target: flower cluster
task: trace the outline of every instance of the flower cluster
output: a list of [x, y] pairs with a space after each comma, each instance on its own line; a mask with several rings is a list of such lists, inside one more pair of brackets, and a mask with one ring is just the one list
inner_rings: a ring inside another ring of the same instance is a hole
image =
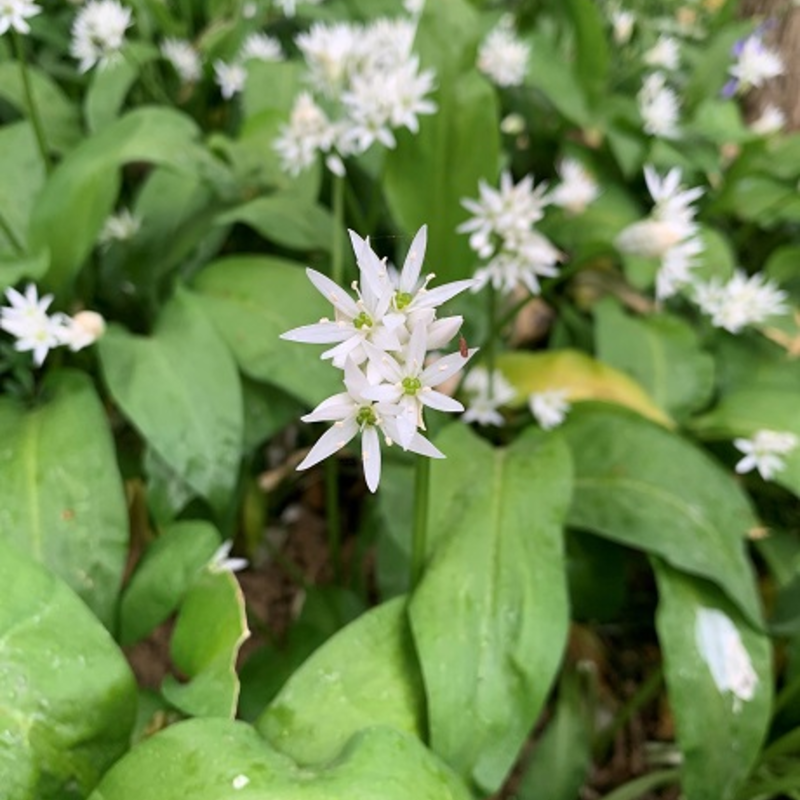
[[749, 276], [738, 269], [731, 279], [724, 283], [718, 279], [695, 283], [694, 298], [701, 310], [711, 317], [712, 324], [735, 334], [749, 326], [762, 324], [771, 316], [783, 314], [787, 311], [786, 300], [788, 295], [760, 273]]
[[691, 269], [696, 265], [695, 258], [704, 250], [695, 219], [697, 209], [692, 205], [703, 193], [703, 189], [698, 187], [686, 189], [681, 184], [681, 171], [678, 167], [671, 169], [662, 179], [652, 166], [646, 165], [644, 169], [645, 181], [655, 205], [650, 216], [625, 228], [615, 240], [616, 247], [622, 252], [639, 256], [661, 258], [661, 264], [656, 281], [656, 294], [659, 299], [666, 299], [691, 282]]
[[318, 153], [324, 154], [329, 168], [338, 175], [345, 173], [342, 157], [361, 154], [377, 142], [388, 148], [396, 146], [395, 129], [406, 128], [416, 134], [419, 128], [418, 116], [436, 112], [436, 106], [428, 97], [434, 87], [434, 71], [420, 69], [418, 57], [411, 52], [416, 25], [409, 19], [378, 19], [366, 25], [352, 23], [314, 24], [309, 31], [299, 34], [295, 41], [306, 62], [311, 90], [302, 92], [296, 99], [288, 124], [283, 127], [274, 145], [287, 172], [295, 176], [315, 162]]
[[11, 29], [20, 34], [28, 34], [31, 28], [26, 20], [41, 13], [42, 8], [30, 0], [0, 0], [0, 35], [3, 35]]
[[595, 180], [580, 162], [572, 158], [564, 158], [556, 168], [561, 182], [550, 192], [550, 202], [554, 205], [562, 207], [569, 215], [576, 215], [581, 213], [599, 196], [599, 188]]
[[104, 319], [94, 311], [83, 311], [71, 317], [63, 313], [48, 314], [47, 310], [54, 299], [52, 295], [39, 296], [35, 285], [29, 284], [23, 294], [12, 288], [6, 289], [5, 294], [10, 305], [0, 307], [0, 328], [15, 337], [15, 349], [21, 352], [32, 352], [34, 364], [38, 367], [42, 365], [49, 351], [59, 346], [67, 346], [73, 351], [77, 351], [93, 343], [103, 334], [105, 327]]
[[462, 369], [476, 350], [449, 354], [427, 364], [426, 354], [446, 345], [457, 333], [463, 320], [459, 316], [437, 318], [436, 308], [472, 285], [470, 280], [456, 281], [431, 290], [427, 287], [434, 275], [420, 278], [428, 232], [424, 226], [413, 240], [401, 272], [377, 257], [367, 241], [350, 232], [361, 280], [353, 283], [355, 298], [324, 275], [310, 268], [306, 273], [316, 288], [333, 304], [335, 319], [295, 328], [281, 337], [296, 342], [334, 344], [321, 356], [343, 371], [345, 391], [329, 398], [302, 419], [308, 422], [326, 421], [334, 423], [311, 450], [297, 469], [307, 469], [341, 449], [361, 432], [363, 469], [369, 490], [376, 491], [381, 475], [380, 433], [388, 446], [396, 442], [404, 449], [436, 459], [444, 456], [419, 431], [425, 429], [423, 411], [425, 407], [452, 412], [464, 411], [462, 404], [436, 389]]
[[637, 95], [638, 108], [643, 124], [644, 131], [652, 136], [666, 138], [677, 138], [679, 134], [678, 128], [680, 103], [676, 92], [667, 85], [665, 75], [661, 72], [653, 72], [645, 77], [641, 88]]
[[78, 13], [72, 25], [72, 39], [70, 47], [71, 56], [79, 60], [79, 72], [86, 72], [96, 65], [102, 68], [115, 61], [124, 45], [126, 30], [133, 25], [131, 9], [114, 0], [89, 0]]
[[482, 72], [496, 85], [500, 87], [518, 86], [523, 83], [526, 75], [530, 53], [530, 46], [519, 39], [514, 30], [512, 17], [508, 15], [502, 18], [497, 26], [489, 32], [479, 48], [477, 62], [478, 69]]
[[531, 394], [527, 400], [532, 414], [540, 426], [545, 430], [549, 430], [558, 426], [564, 421], [571, 408], [571, 404], [567, 401], [568, 389], [549, 389], [544, 391]]
[[479, 199], [462, 199], [462, 205], [474, 216], [457, 227], [459, 232], [468, 233], [470, 246], [482, 259], [488, 260], [488, 264], [476, 272], [473, 291], [478, 291], [491, 282], [494, 287], [509, 293], [524, 285], [533, 294], [540, 294], [539, 277], [554, 277], [557, 273], [557, 264], [562, 256], [559, 250], [533, 226], [543, 218], [545, 208], [550, 201], [545, 182], [535, 186], [532, 176], [528, 175], [515, 185], [510, 172], [504, 171], [501, 176], [499, 189], [492, 188], [484, 181], [479, 182]]
[[722, 93], [724, 97], [732, 97], [738, 94], [743, 94], [750, 89], [762, 86], [767, 81], [784, 73], [784, 64], [779, 54], [764, 44], [761, 32], [757, 32], [738, 42], [734, 45], [733, 51], [736, 61], [728, 70], [730, 78], [723, 88]]
[[461, 385], [461, 389], [467, 397], [467, 409], [462, 415], [463, 422], [470, 423], [474, 422], [482, 426], [490, 426], [501, 427], [506, 422], [498, 410], [503, 406], [513, 401], [516, 396], [516, 391], [500, 371], [495, 369], [490, 375], [489, 370], [479, 366], [472, 369], [464, 379]]
[[668, 36], [661, 34], [654, 46], [645, 53], [643, 57], [643, 61], [647, 66], [672, 71], [678, 68], [680, 60], [680, 49], [678, 41], [673, 37]]
[[202, 74], [202, 63], [200, 55], [191, 43], [185, 40], [173, 38], [168, 38], [161, 42], [160, 50], [162, 57], [170, 63], [183, 84], [190, 84], [197, 82]]
[[781, 432], [763, 429], [757, 431], [751, 439], [743, 438], [734, 439], [734, 445], [745, 456], [736, 465], [735, 469], [737, 473], [743, 474], [756, 469], [764, 480], [771, 480], [777, 472], [782, 471], [785, 467], [784, 457], [798, 446], [798, 437], [789, 432]]

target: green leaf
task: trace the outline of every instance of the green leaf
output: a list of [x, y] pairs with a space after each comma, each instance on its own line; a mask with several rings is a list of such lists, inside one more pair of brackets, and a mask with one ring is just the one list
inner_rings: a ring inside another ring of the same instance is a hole
[[152, 337], [136, 336], [117, 326], [112, 326], [100, 341], [100, 354], [104, 377], [112, 396], [125, 415], [163, 459], [200, 495], [206, 498], [218, 513], [226, 507], [237, 479], [243, 428], [241, 389], [235, 364], [227, 348], [192, 296], [181, 289], [164, 308]]
[[475, 11], [463, 0], [440, 0], [426, 6], [417, 32], [416, 47], [420, 52], [423, 65], [436, 67], [438, 89], [433, 98], [439, 108], [435, 115], [421, 117], [419, 134], [404, 132], [399, 135], [397, 148], [386, 153], [384, 186], [389, 207], [400, 228], [410, 235], [425, 223], [429, 226], [426, 262], [442, 282], [470, 276], [474, 259], [466, 236], [456, 232], [456, 227], [469, 216], [460, 204], [461, 198], [477, 196], [479, 179], [494, 182], [499, 166], [499, 133], [497, 98], [491, 86], [473, 67], [479, 32]]
[[386, 725], [421, 737], [423, 721], [423, 703], [421, 682], [406, 618], [406, 598], [401, 597], [374, 608], [340, 631], [311, 656], [292, 676], [258, 721], [257, 728], [272, 745], [304, 765], [332, 760], [350, 738], [359, 731], [377, 725]]
[[221, 543], [220, 535], [211, 524], [203, 521], [186, 521], [175, 523], [166, 529], [149, 545], [125, 589], [120, 604], [120, 645], [129, 645], [143, 638], [164, 621], [178, 608], [185, 594]]
[[530, 429], [508, 449], [495, 449], [464, 426], [457, 424], [448, 427], [436, 441], [448, 459], [434, 462], [431, 476], [429, 528], [433, 537], [424, 574], [410, 601], [409, 615], [425, 682], [431, 746], [463, 777], [489, 794], [497, 790], [511, 769], [542, 708], [559, 665], [567, 637], [568, 605], [561, 529], [571, 492], [571, 471], [568, 452], [560, 438]]
[[180, 683], [169, 675], [162, 686], [162, 692], [168, 701], [185, 713], [194, 716], [225, 717], [231, 719], [235, 716], [239, 693], [239, 682], [235, 667], [239, 649], [250, 633], [247, 626], [244, 597], [235, 576], [229, 571], [214, 571], [209, 569], [195, 581], [184, 598], [172, 637], [170, 651], [172, 663], [189, 681]]
[[[679, 742], [683, 755], [682, 782], [685, 795], [693, 800], [727, 800], [734, 797], [756, 761], [769, 724], [772, 689], [771, 649], [768, 637], [753, 630], [735, 607], [713, 586], [702, 580], [679, 573], [657, 559], [653, 559], [660, 599], [656, 622], [665, 664], [665, 674]], [[724, 682], [720, 686], [708, 662], [717, 664], [737, 682], [739, 697]], [[717, 642], [710, 637], [701, 645], [703, 634], [710, 632], [711, 619], [724, 622], [727, 628], [720, 628]], [[751, 693], [746, 687], [748, 668], [757, 682]]]
[[5, 540], [0, 540], [0, 583], [4, 597], [0, 607], [0, 732], [0, 773], [3, 777], [3, 795], [12, 800], [80, 800], [93, 788], [107, 768], [126, 751], [136, 712], [136, 686], [128, 665], [107, 631], [68, 587]]
[[128, 537], [128, 517], [112, 439], [104, 410], [89, 380], [84, 374], [70, 371], [52, 373], [43, 388], [44, 403], [28, 411], [9, 398], [0, 400], [0, 509], [0, 538], [11, 541], [60, 576], [89, 606], [106, 626], [112, 627], [126, 556]]
[[665, 314], [637, 318], [626, 314], [615, 301], [595, 304], [597, 354], [603, 361], [627, 374], [643, 387], [661, 408], [677, 419], [684, 418], [693, 411], [706, 405], [711, 398], [714, 387], [714, 363], [712, 357], [701, 349], [697, 335], [689, 325], [677, 317]]
[[280, 340], [280, 335], [292, 328], [311, 323], [331, 314], [331, 306], [319, 295], [298, 264], [278, 258], [253, 256], [236, 256], [218, 260], [210, 264], [195, 278], [194, 287], [204, 309], [226, 342], [243, 372], [252, 378], [274, 384], [313, 406], [332, 394], [342, 391], [339, 371], [319, 359], [320, 348]]
[[756, 523], [746, 495], [727, 471], [683, 438], [619, 409], [588, 406], [574, 409], [561, 429], [571, 448], [575, 465], [575, 492], [568, 523], [661, 557], [677, 569], [714, 581], [754, 624], [761, 625], [761, 614], [752, 568], [745, 553], [744, 536]]
[[575, 46], [575, 67], [577, 76], [590, 102], [594, 106], [605, 96], [610, 62], [610, 55], [606, 32], [605, 20], [598, 5], [592, 0], [568, 0], [567, 7], [573, 23], [576, 37]]
[[470, 800], [469, 793], [444, 765], [414, 737], [386, 728], [375, 728], [355, 736], [334, 762], [300, 770], [290, 759], [272, 750], [249, 725], [239, 722], [199, 718], [172, 726], [142, 743], [108, 773], [90, 800], [141, 800], [144, 796], [163, 800], [182, 800], [190, 793], [192, 800], [218, 800], [235, 797], [239, 786], [248, 800], [379, 800]]

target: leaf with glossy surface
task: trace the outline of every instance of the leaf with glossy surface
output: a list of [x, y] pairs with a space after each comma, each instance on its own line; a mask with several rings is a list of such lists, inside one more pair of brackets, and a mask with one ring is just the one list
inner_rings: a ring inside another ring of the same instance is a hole
[[251, 256], [235, 256], [214, 261], [195, 278], [194, 285], [199, 301], [227, 344], [243, 372], [254, 379], [274, 384], [313, 406], [325, 398], [342, 390], [340, 373], [318, 357], [322, 348], [280, 340], [280, 335], [295, 327], [316, 322], [322, 317], [331, 315], [331, 308], [309, 281], [299, 264], [278, 258]]
[[225, 508], [237, 479], [243, 428], [241, 389], [235, 363], [224, 343], [189, 293], [181, 289], [163, 309], [152, 337], [136, 336], [117, 326], [112, 326], [100, 341], [100, 354], [105, 380], [112, 396], [127, 418], [158, 453], [183, 479], [217, 511]]
[[82, 372], [62, 371], [53, 374], [45, 384], [43, 394], [46, 399], [40, 406], [27, 410], [8, 397], [0, 401], [0, 531], [0, 538], [11, 541], [60, 576], [88, 605], [107, 626], [112, 626], [126, 557], [128, 537], [128, 516], [113, 443], [104, 409], [89, 380]]
[[682, 782], [685, 794], [693, 800], [727, 800], [734, 797], [757, 760], [769, 724], [772, 695], [771, 646], [767, 637], [751, 628], [738, 610], [713, 586], [702, 580], [684, 575], [654, 558], [654, 565], [659, 591], [659, 604], [656, 622], [665, 665], [665, 674], [672, 711], [675, 717], [678, 742], [683, 753]]
[[128, 665], [109, 634], [76, 595], [65, 584], [5, 540], [0, 540], [0, 583], [4, 599], [0, 605], [0, 769], [3, 796], [17, 800], [80, 800], [93, 788], [107, 768], [125, 752], [136, 715], [136, 686]]
[[355, 736], [334, 762], [301, 770], [287, 757], [273, 750], [246, 723], [199, 718], [174, 725], [141, 744], [109, 772], [89, 800], [140, 800], [145, 797], [161, 800], [227, 800], [240, 794], [252, 800], [393, 800], [470, 800], [470, 794], [452, 773], [413, 736], [386, 728], [375, 728]]
[[560, 662], [568, 627], [568, 604], [561, 528], [571, 493], [571, 470], [568, 451], [560, 437], [530, 429], [508, 449], [495, 449], [463, 425], [452, 425], [437, 440], [437, 445], [449, 457], [432, 465], [429, 528], [434, 533], [424, 574], [408, 608], [426, 689], [431, 747], [464, 778], [489, 793], [497, 790], [512, 767], [543, 706]]
[[761, 624], [761, 612], [752, 569], [745, 552], [745, 534], [757, 524], [747, 497], [732, 476], [712, 458], [682, 438], [629, 413], [607, 407], [575, 407], [561, 430], [571, 448], [575, 467], [575, 492], [568, 519], [570, 524], [661, 557], [677, 569], [715, 581], [756, 626]]
[[423, 703], [421, 681], [406, 618], [406, 598], [400, 597], [374, 608], [344, 628], [321, 647], [292, 676], [258, 721], [257, 728], [272, 745], [302, 764], [319, 763], [333, 759], [354, 733], [376, 725], [387, 725], [420, 737], [423, 723]]

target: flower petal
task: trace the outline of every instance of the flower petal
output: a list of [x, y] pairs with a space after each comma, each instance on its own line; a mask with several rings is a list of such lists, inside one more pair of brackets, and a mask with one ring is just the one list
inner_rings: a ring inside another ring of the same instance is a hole
[[305, 272], [311, 281], [321, 294], [346, 316], [352, 319], [359, 315], [359, 309], [355, 302], [347, 292], [326, 276], [319, 272], [308, 267]]
[[412, 241], [402, 269], [399, 281], [399, 292], [409, 293], [413, 292], [418, 282], [423, 262], [427, 244], [427, 226], [423, 225], [419, 230]]
[[335, 322], [321, 322], [295, 328], [280, 335], [281, 339], [303, 343], [322, 344], [344, 341], [354, 335], [352, 326], [341, 325]]
[[431, 408], [447, 412], [460, 412], [464, 410], [464, 406], [458, 401], [440, 392], [433, 390], [424, 390], [419, 392], [417, 396], [420, 402], [424, 405]]
[[463, 368], [475, 352], [477, 352], [477, 348], [473, 348], [468, 351], [467, 357], [463, 357], [460, 353], [453, 353], [439, 359], [424, 370], [421, 376], [422, 383], [427, 386], [434, 387], [439, 385], [454, 375]]
[[366, 426], [362, 434], [362, 461], [366, 484], [370, 491], [374, 493], [377, 489], [379, 484], [381, 471], [381, 455], [380, 444], [378, 434], [374, 426]]
[[340, 450], [354, 438], [358, 431], [358, 426], [353, 418], [340, 423], [336, 423], [323, 434], [302, 462], [297, 466], [297, 470], [304, 470], [310, 468], [334, 453]]

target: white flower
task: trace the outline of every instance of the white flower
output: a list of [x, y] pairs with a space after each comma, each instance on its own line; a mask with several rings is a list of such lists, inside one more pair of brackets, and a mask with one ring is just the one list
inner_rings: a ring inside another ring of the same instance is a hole
[[[207, 565], [207, 569], [213, 573], [234, 572], [240, 571], [248, 567], [248, 563], [247, 559], [239, 558], [231, 558], [230, 554], [233, 544], [233, 540], [225, 540], [212, 556]], [[233, 788], [241, 788], [238, 785]]]
[[652, 67], [659, 67], [668, 70], [676, 70], [679, 64], [679, 46], [677, 40], [669, 36], [661, 35], [654, 46], [644, 54], [644, 63]]
[[89, 0], [77, 14], [71, 29], [72, 37], [70, 48], [71, 55], [79, 60], [79, 72], [86, 72], [97, 64], [102, 68], [115, 60], [125, 41], [125, 31], [132, 25], [131, 10], [115, 0]]
[[611, 15], [611, 19], [613, 31], [613, 37], [616, 44], [623, 45], [630, 41], [636, 20], [635, 16], [632, 12], [624, 10], [614, 10]]
[[302, 54], [309, 68], [311, 82], [314, 87], [333, 100], [338, 97], [350, 78], [352, 72], [357, 68], [364, 46], [363, 31], [353, 24], [347, 23], [339, 23], [328, 25], [321, 23], [314, 23], [310, 29], [295, 38], [295, 43]]
[[696, 237], [683, 240], [668, 249], [663, 253], [660, 267], [656, 276], [656, 298], [662, 301], [674, 295], [681, 289], [691, 284], [693, 277], [691, 270], [697, 266], [696, 257], [704, 251], [704, 244], [700, 238]]
[[768, 80], [783, 74], [784, 70], [784, 65], [779, 53], [765, 46], [760, 34], [755, 34], [739, 42], [733, 49], [738, 61], [728, 69], [731, 79], [723, 90], [724, 95], [729, 97], [737, 93], [743, 93], [751, 88], [759, 87]]
[[657, 72], [649, 75], [644, 79], [642, 87], [637, 96], [639, 112], [643, 122], [644, 131], [654, 136], [666, 138], [676, 138], [679, 134], [678, 128], [679, 112], [679, 101], [675, 92], [666, 85], [665, 79], [662, 73]]
[[214, 63], [215, 80], [220, 88], [223, 99], [230, 99], [244, 89], [247, 76], [247, 70], [243, 65], [235, 63], [228, 64], [218, 59]]
[[782, 110], [773, 104], [768, 104], [763, 110], [759, 117], [750, 123], [749, 127], [754, 134], [765, 136], [779, 132], [786, 126], [786, 118]]
[[764, 480], [768, 481], [785, 468], [785, 463], [782, 457], [788, 454], [798, 446], [798, 437], [789, 432], [780, 432], [762, 429], [757, 431], [751, 439], [743, 438], [734, 439], [734, 446], [745, 455], [736, 465], [735, 469], [737, 473], [743, 474], [756, 469]]
[[541, 427], [546, 430], [559, 426], [564, 420], [571, 407], [567, 400], [568, 390], [562, 389], [553, 389], [531, 394], [528, 401], [531, 412]]
[[60, 328], [58, 332], [59, 344], [68, 346], [73, 352], [78, 351], [94, 343], [105, 333], [106, 325], [104, 318], [99, 313], [85, 309], [71, 317], [64, 315], [59, 315]]
[[27, 22], [28, 19], [41, 13], [42, 8], [30, 0], [0, 0], [0, 35], [5, 34], [10, 28], [21, 34], [28, 34], [30, 31], [30, 27]]
[[421, 15], [425, 5], [425, 0], [404, 0], [403, 4], [405, 11], [411, 15], [417, 16]]
[[268, 62], [282, 61], [284, 57], [280, 43], [276, 38], [263, 33], [252, 33], [244, 41], [239, 56], [239, 60], [244, 61], [250, 59]]
[[325, 153], [331, 149], [337, 137], [337, 130], [320, 106], [316, 104], [309, 92], [302, 92], [296, 99], [291, 112], [289, 123], [283, 127], [273, 145], [281, 160], [283, 168], [291, 175], [297, 175], [313, 163], [319, 151]]
[[489, 33], [481, 44], [478, 53], [477, 66], [492, 82], [501, 87], [517, 86], [523, 83], [526, 75], [530, 53], [530, 46], [519, 39], [513, 28], [513, 21], [509, 16], [505, 16], [498, 25]]
[[681, 231], [669, 222], [649, 218], [629, 225], [614, 239], [615, 247], [621, 252], [642, 257], [661, 257], [682, 240]]
[[175, 71], [183, 83], [194, 83], [200, 79], [202, 72], [202, 66], [200, 56], [193, 46], [188, 41], [172, 38], [167, 38], [161, 43], [160, 50], [163, 57], [170, 62]]
[[506, 422], [497, 409], [513, 401], [516, 396], [516, 391], [499, 370], [494, 370], [491, 376], [486, 368], [478, 366], [472, 369], [462, 383], [461, 387], [468, 397], [467, 407], [461, 418], [466, 423], [475, 422], [483, 426], [503, 426]]
[[[297, 0], [274, 0], [275, 6], [287, 17], [294, 17], [296, 13]], [[319, 5], [325, 0], [302, 0], [303, 3], [307, 5]]]
[[232, 783], [232, 788], [235, 790], [239, 790], [247, 786], [250, 782], [249, 777], [244, 774], [239, 774], [233, 778]]
[[129, 209], [123, 208], [118, 212], [110, 216], [106, 219], [98, 237], [98, 240], [101, 245], [107, 245], [115, 241], [121, 242], [128, 241], [134, 237], [140, 229], [141, 225], [141, 220], [137, 217], [133, 215]]
[[579, 214], [592, 202], [596, 199], [599, 193], [598, 185], [580, 162], [572, 158], [564, 158], [557, 169], [561, 182], [550, 192], [550, 202], [561, 207], [571, 214]]
[[717, 278], [704, 283], [700, 282], [695, 284], [695, 301], [704, 313], [710, 316], [712, 324], [735, 334], [748, 326], [763, 324], [770, 316], [786, 313], [787, 307], [785, 303], [787, 295], [763, 275], [758, 273], [748, 277], [743, 271], [737, 270], [732, 278], [724, 285]]
[[758, 682], [758, 678], [749, 655], [734, 624], [727, 615], [717, 609], [698, 608], [695, 624], [695, 641], [699, 654], [710, 670], [714, 682], [720, 693], [730, 692], [733, 696], [733, 708], [736, 713], [740, 710], [742, 702], [750, 701], [754, 696]]
[[53, 295], [46, 295], [39, 299], [35, 284], [28, 284], [24, 295], [12, 288], [6, 289], [5, 294], [10, 306], [0, 307], [0, 328], [16, 338], [15, 349], [21, 352], [32, 351], [34, 364], [38, 367], [42, 365], [49, 351], [60, 344], [61, 325], [59, 319], [48, 315], [47, 310], [53, 299]]

